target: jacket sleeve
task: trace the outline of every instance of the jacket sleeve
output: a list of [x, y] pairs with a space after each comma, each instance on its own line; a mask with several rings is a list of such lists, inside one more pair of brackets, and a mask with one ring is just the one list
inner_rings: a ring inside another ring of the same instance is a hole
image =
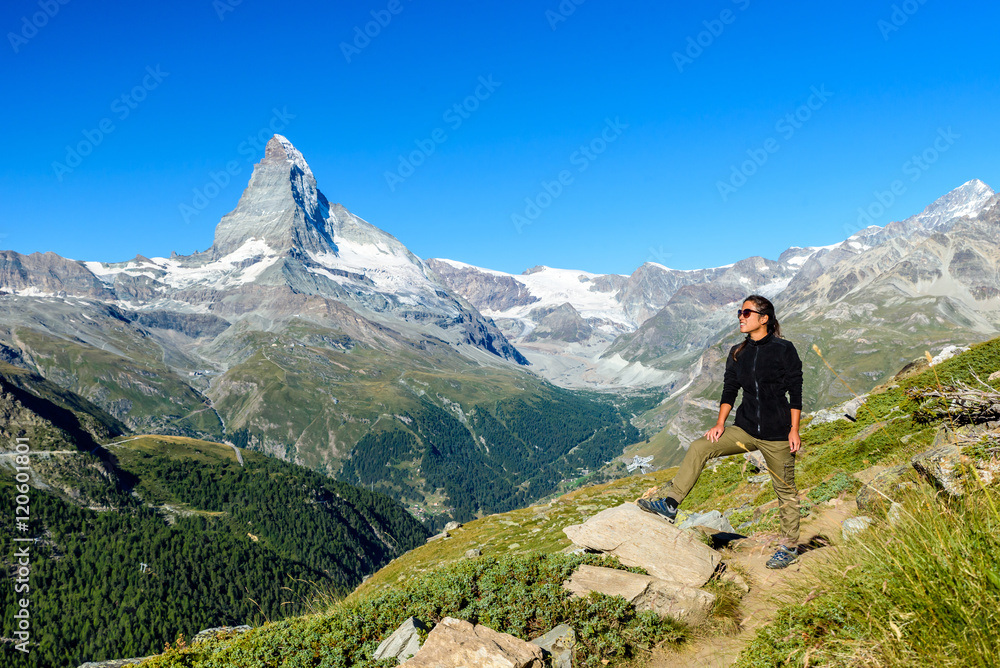
[[739, 388], [736, 371], [736, 362], [733, 358], [733, 351], [737, 348], [734, 346], [730, 351], [726, 358], [726, 363], [724, 379], [724, 386], [720, 403], [735, 406], [736, 401]]
[[785, 379], [784, 377], [785, 388], [789, 396], [789, 408], [802, 410], [802, 386], [803, 382], [802, 363], [793, 344], [789, 343], [787, 347], [785, 363]]

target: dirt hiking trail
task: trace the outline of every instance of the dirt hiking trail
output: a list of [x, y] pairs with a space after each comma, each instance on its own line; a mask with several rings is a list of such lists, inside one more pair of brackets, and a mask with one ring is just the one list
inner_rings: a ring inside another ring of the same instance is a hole
[[759, 535], [739, 541], [720, 551], [725, 562], [737, 565], [737, 570], [749, 575], [748, 583], [751, 590], [742, 598], [738, 632], [734, 635], [696, 638], [685, 644], [681, 651], [656, 650], [643, 668], [726, 668], [733, 664], [742, 650], [754, 637], [758, 629], [771, 621], [781, 604], [778, 598], [789, 593], [793, 586], [808, 581], [818, 565], [827, 562], [838, 548], [828, 545], [828, 539], [840, 540], [841, 522], [855, 514], [853, 502], [836, 499], [831, 502], [814, 507], [812, 515], [802, 520], [800, 546], [807, 546], [797, 562], [782, 570], [770, 570], [764, 565], [775, 549], [773, 535]]

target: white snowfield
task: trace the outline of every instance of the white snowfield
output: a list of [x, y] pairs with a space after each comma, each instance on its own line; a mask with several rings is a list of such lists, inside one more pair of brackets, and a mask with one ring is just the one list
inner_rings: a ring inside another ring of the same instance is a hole
[[[112, 285], [117, 275], [123, 273], [134, 276], [145, 276], [165, 284], [173, 289], [185, 289], [200, 286], [222, 289], [253, 282], [268, 268], [281, 260], [282, 254], [268, 246], [264, 240], [250, 237], [236, 250], [215, 261], [199, 263], [172, 258], [155, 257], [145, 261], [134, 260], [122, 263], [83, 262], [84, 266], [106, 284]], [[353, 278], [335, 273], [331, 269], [350, 273], [370, 280], [378, 292], [415, 297], [433, 295], [437, 287], [428, 276], [426, 267], [414, 256], [381, 242], [366, 244], [335, 238], [337, 253], [309, 253], [311, 259], [321, 267], [311, 267], [310, 271], [342, 284], [363, 284]]]
[[484, 316], [524, 319], [526, 327], [534, 327], [527, 319], [529, 313], [537, 308], [556, 307], [569, 302], [584, 319], [598, 319], [612, 322], [633, 330], [638, 325], [625, 315], [623, 307], [616, 297], [614, 291], [603, 292], [593, 289], [595, 280], [605, 275], [576, 270], [543, 267], [539, 270], [529, 274], [513, 274], [487, 269], [448, 259], [439, 259], [457, 268], [474, 270], [482, 273], [511, 278], [525, 286], [531, 295], [539, 300], [532, 303], [501, 311], [487, 309], [482, 311]]
[[[199, 285], [217, 288], [230, 287], [252, 282], [266, 269], [279, 260], [280, 256], [261, 239], [250, 238], [236, 250], [215, 261], [200, 264], [173, 258], [152, 257], [147, 261], [131, 261], [124, 263], [85, 262], [84, 265], [104, 283], [113, 284], [116, 275], [123, 273], [135, 276], [147, 276], [176, 289], [184, 289]], [[246, 266], [237, 266], [255, 259]]]

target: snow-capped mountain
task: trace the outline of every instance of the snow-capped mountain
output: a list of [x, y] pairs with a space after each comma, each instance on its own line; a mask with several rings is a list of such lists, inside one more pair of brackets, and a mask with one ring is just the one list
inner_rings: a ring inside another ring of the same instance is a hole
[[[220, 220], [212, 247], [203, 253], [165, 258], [138, 257], [125, 263], [82, 262], [83, 266], [106, 287], [107, 294], [125, 308], [141, 311], [159, 310], [210, 313], [232, 320], [249, 313], [279, 319], [296, 315], [289, 307], [298, 300], [288, 300], [289, 293], [335, 300], [365, 318], [408, 336], [435, 336], [456, 344], [469, 344], [505, 359], [524, 364], [526, 360], [492, 324], [443, 285], [424, 263], [393, 236], [357, 217], [339, 204], [331, 204], [321, 192], [303, 155], [284, 137], [276, 134], [267, 144], [265, 156], [257, 165], [235, 209]], [[88, 284], [86, 294], [94, 295], [93, 287]]]
[[[629, 276], [540, 267], [536, 267], [518, 275], [485, 269], [452, 260], [430, 259], [427, 264], [448, 284], [492, 320], [546, 378], [564, 386], [602, 388], [675, 385], [682, 376], [677, 369], [655, 368], [648, 363], [657, 359], [634, 351], [627, 343], [637, 330], [650, 329], [655, 340], [661, 339], [663, 317], [670, 313], [671, 304], [678, 305], [674, 311], [693, 321], [691, 305], [702, 315], [715, 311], [717, 307], [753, 292], [773, 295], [782, 291], [797, 270], [796, 257], [788, 262], [773, 262], [756, 257], [732, 265], [702, 270], [676, 270], [648, 261]], [[687, 360], [694, 346], [701, 346], [718, 332], [719, 322], [709, 319], [685, 327], [703, 330], [701, 336], [693, 339], [689, 333], [679, 342]], [[804, 249], [803, 260], [816, 249]], [[648, 325], [658, 318], [661, 326]]]
[[683, 380], [708, 345], [732, 329], [731, 308], [750, 293], [762, 294], [779, 303], [784, 318], [837, 314], [841, 299], [868, 299], [869, 290], [884, 294], [887, 285], [895, 299], [946, 298], [955, 302], [951, 310], [976, 331], [993, 331], [1000, 316], [991, 295], [1000, 294], [994, 242], [977, 247], [971, 240], [989, 238], [995, 226], [988, 214], [998, 201], [991, 187], [975, 179], [942, 196], [919, 214], [902, 221], [867, 228], [838, 243], [820, 247], [790, 247], [775, 261], [752, 257], [724, 267], [682, 272], [648, 262], [628, 277], [540, 267], [518, 275], [480, 268], [452, 260], [428, 260], [428, 264], [444, 281], [492, 319], [547, 378], [569, 386], [674, 385]]
[[634, 331], [643, 322], [662, 308], [678, 290], [724, 274], [728, 268], [686, 271], [671, 269], [655, 263], [645, 263], [631, 275], [601, 274], [540, 266], [515, 274], [486, 269], [449, 259], [431, 259], [426, 262], [448, 285], [495, 322], [508, 338], [532, 363], [534, 370], [555, 383], [569, 387], [613, 388], [673, 384], [677, 378], [677, 373], [650, 368], [640, 361], [631, 362], [616, 356], [604, 356], [608, 348], [619, 337]]

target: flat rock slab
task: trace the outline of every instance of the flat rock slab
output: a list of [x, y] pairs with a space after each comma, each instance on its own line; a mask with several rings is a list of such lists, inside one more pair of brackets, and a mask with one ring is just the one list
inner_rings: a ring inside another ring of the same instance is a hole
[[560, 624], [542, 636], [530, 641], [550, 654], [552, 668], [572, 668], [572, 658], [576, 643], [576, 635], [574, 630], [566, 624]]
[[706, 618], [715, 600], [715, 595], [700, 589], [669, 582], [653, 577], [610, 568], [592, 566], [583, 564], [562, 585], [576, 596], [585, 596], [593, 590], [610, 596], [621, 596], [631, 603], [640, 611], [649, 610], [663, 616], [672, 617], [691, 625], [697, 625]]
[[541, 647], [519, 639], [511, 635], [500, 633], [481, 625], [474, 626], [465, 621], [447, 617], [434, 627], [417, 655], [400, 665], [410, 668], [544, 668], [544, 653]]
[[600, 512], [583, 524], [565, 527], [563, 530], [573, 543], [582, 547], [615, 555], [626, 566], [642, 568], [658, 579], [695, 588], [701, 587], [709, 580], [721, 560], [720, 555], [689, 533], [679, 529], [660, 517], [642, 510], [631, 502]]
[[202, 642], [219, 638], [230, 638], [248, 631], [252, 630], [252, 627], [245, 625], [227, 626], [214, 627], [202, 630], [191, 639], [191, 644]]
[[415, 617], [411, 617], [406, 620], [388, 637], [380, 643], [373, 656], [374, 661], [390, 658], [397, 658], [400, 664], [416, 655], [420, 648], [419, 631], [428, 628]]
[[[680, 529], [684, 529], [696, 527], [704, 527], [718, 532], [731, 533], [735, 533], [734, 529], [727, 518], [723, 517], [722, 513], [716, 509], [705, 513], [693, 513], [682, 522], [676, 526]], [[766, 478], [770, 479], [769, 473]]]

